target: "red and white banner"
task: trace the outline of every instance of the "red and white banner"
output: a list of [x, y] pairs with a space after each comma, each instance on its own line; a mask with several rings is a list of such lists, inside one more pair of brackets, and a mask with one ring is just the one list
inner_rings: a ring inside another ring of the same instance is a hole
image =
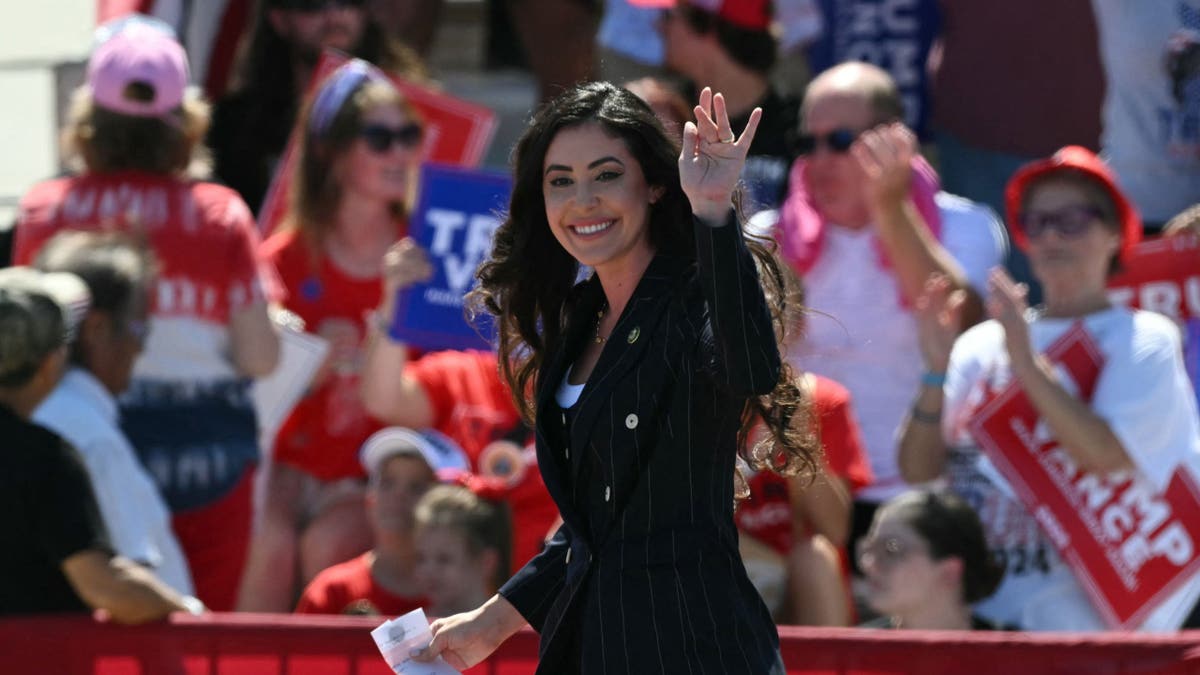
[[[429, 88], [412, 83], [388, 73], [393, 83], [424, 120], [423, 161], [467, 167], [479, 166], [492, 140], [497, 124], [494, 112], [487, 107], [459, 99]], [[288, 145], [278, 165], [270, 187], [259, 211], [259, 229], [265, 236], [270, 234], [282, 219], [287, 209], [289, 186], [294, 167], [298, 131], [293, 129]], [[306, 97], [310, 95], [324, 79], [350, 59], [343, 53], [327, 50], [322, 55], [309, 82]]]
[[1138, 245], [1124, 265], [1125, 269], [1109, 280], [1109, 297], [1116, 304], [1139, 308], [1164, 314], [1181, 323], [1192, 318], [1200, 318], [1200, 236], [1177, 236], [1149, 240]]
[[[1185, 468], [1176, 468], [1165, 491], [1156, 494], [1147, 482], [1126, 471], [1103, 476], [1081, 470], [1065, 448], [1054, 439], [1029, 399], [1015, 380], [977, 412], [971, 424], [971, 434], [1013, 488], [1088, 593], [1094, 606], [1111, 629], [1134, 629], [1200, 569], [1197, 545], [1200, 540], [1200, 488]], [[1074, 325], [1045, 352], [1064, 385], [1084, 401], [1091, 401], [1105, 358], [1081, 323]]]

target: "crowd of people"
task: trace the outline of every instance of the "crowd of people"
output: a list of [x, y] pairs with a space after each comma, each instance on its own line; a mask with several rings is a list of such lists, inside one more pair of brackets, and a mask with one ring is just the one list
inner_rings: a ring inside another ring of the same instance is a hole
[[[12, 435], [0, 459], [0, 512], [14, 552], [0, 562], [0, 614], [101, 610], [124, 623], [204, 610], [398, 615], [420, 607], [436, 618], [430, 651], [468, 668], [525, 623], [542, 633], [542, 663], [600, 664], [619, 659], [724, 665], [724, 672], [781, 672], [773, 623], [927, 629], [1100, 630], [1113, 625], [1062, 540], [1045, 526], [1046, 496], [1016, 484], [1007, 459], [980, 430], [995, 401], [1014, 391], [1024, 429], [1093, 492], [1124, 490], [1144, 517], [1150, 500], [1200, 479], [1200, 417], [1177, 318], [1114, 305], [1106, 289], [1144, 239], [1200, 236], [1200, 100], [1200, 7], [1190, 0], [1032, 4], [791, 0], [555, 0], [544, 17], [511, 2], [521, 36], [557, 15], [588, 17], [591, 39], [552, 64], [543, 45], [528, 49], [544, 98], [513, 152], [512, 198], [466, 303], [497, 321], [495, 350], [422, 350], [389, 331], [404, 292], [434, 275], [431, 254], [409, 235], [428, 123], [392, 80], [436, 86], [421, 58], [429, 32], [360, 1], [263, 0], [245, 37], [239, 75], [215, 102], [190, 85], [188, 55], [169, 24], [137, 14], [102, 27], [61, 137], [71, 173], [36, 184], [21, 200], [8, 269], [0, 271], [0, 425]], [[281, 334], [298, 324], [328, 345], [328, 354], [269, 445], [262, 449], [251, 385], [280, 366]], [[1191, 569], [1130, 626], [1151, 631], [1200, 626], [1200, 576]], [[269, 184], [281, 166], [293, 167], [281, 223], [255, 223]], [[788, 92], [776, 70], [801, 61], [812, 72], [801, 91]], [[322, 81], [309, 84], [324, 49], [353, 57]], [[1019, 47], [997, 27], [1037, 14]], [[1064, 366], [1056, 349], [1075, 338], [1090, 357]], [[623, 610], [654, 618], [651, 632], [625, 625]], [[1107, 531], [1159, 528], [1126, 514]], [[1133, 555], [1141, 562], [1179, 550], [1151, 548]], [[294, 163], [280, 159], [294, 137]]]

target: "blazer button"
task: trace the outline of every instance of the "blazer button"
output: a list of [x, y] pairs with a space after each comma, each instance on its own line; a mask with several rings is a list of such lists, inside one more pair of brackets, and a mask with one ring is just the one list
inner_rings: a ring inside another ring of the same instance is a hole
[[636, 428], [638, 426], [639, 420], [637, 415], [630, 413], [625, 419], [625, 424], [627, 428], [631, 430]]
[[568, 548], [565, 558], [565, 563], [568, 564], [570, 563], [571, 555], [571, 550], [572, 549]]
[[635, 343], [638, 339], [640, 335], [640, 328], [636, 326], [631, 329], [627, 336], [627, 343], [631, 344]]
[[611, 490], [610, 486], [606, 486], [605, 489], [605, 493], [604, 498], [606, 502], [610, 501], [611, 494]]

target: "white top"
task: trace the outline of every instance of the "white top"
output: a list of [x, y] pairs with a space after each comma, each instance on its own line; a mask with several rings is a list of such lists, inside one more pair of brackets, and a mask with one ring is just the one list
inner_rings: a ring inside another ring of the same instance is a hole
[[[1200, 70], [1194, 64], [1181, 68], [1177, 80], [1168, 70], [1172, 44], [1180, 54], [1200, 49], [1200, 0], [1092, 0], [1097, 22], [1100, 52], [1106, 75], [1106, 94], [1103, 109], [1102, 151], [1146, 221], [1162, 223], [1200, 199]], [[1196, 58], [1191, 53], [1183, 61]]]
[[194, 590], [187, 561], [171, 528], [170, 513], [152, 479], [139, 462], [132, 447], [119, 428], [117, 404], [112, 396], [94, 376], [82, 369], [72, 367], [52, 393], [35, 411], [33, 421], [50, 429], [64, 438], [79, 452], [88, 471], [100, 510], [116, 552], [153, 569], [158, 578], [183, 595], [192, 595]]
[[[906, 489], [897, 464], [896, 432], [912, 400], [924, 368], [919, 349], [916, 325], [909, 308], [901, 305], [899, 285], [891, 269], [879, 266], [872, 226], [856, 231], [836, 226], [828, 226], [822, 255], [804, 279], [807, 308], [803, 338], [788, 350], [788, 360], [796, 368], [824, 376], [843, 384], [850, 392], [876, 482], [858, 491], [855, 498], [870, 502], [883, 502]], [[945, 193], [935, 196], [942, 220], [941, 243], [964, 270], [967, 279], [977, 290], [982, 288], [989, 270], [1003, 260], [1006, 248], [1004, 230], [988, 207]]]
[[568, 409], [575, 405], [579, 398], [587, 382], [575, 385], [569, 382], [573, 368], [573, 364], [567, 371], [556, 392], [556, 401], [561, 408]]
[[[1008, 385], [1012, 378], [1001, 326], [989, 320], [965, 332], [954, 345], [945, 386], [943, 433], [949, 452], [947, 471], [951, 487], [979, 511], [990, 544], [1007, 562], [1007, 573], [997, 592], [976, 607], [980, 615], [998, 622], [1015, 624], [1029, 630], [1098, 630], [1106, 627], [1067, 565], [1061, 560], [1032, 517], [970, 435], [969, 424], [988, 387], [995, 391]], [[1149, 481], [1155, 493], [1164, 488], [1177, 467], [1185, 466], [1200, 478], [1200, 427], [1195, 398], [1182, 363], [1180, 331], [1168, 318], [1149, 312], [1113, 308], [1086, 316], [1083, 324], [1106, 358], [1089, 407], [1107, 422], [1130, 456], [1139, 473], [1138, 480]], [[1200, 580], [1194, 579], [1180, 589], [1140, 627], [1145, 630], [1168, 630], [1178, 628], [1200, 594]], [[1075, 320], [1036, 318], [1030, 324], [1032, 344], [1042, 352], [1074, 324]]]

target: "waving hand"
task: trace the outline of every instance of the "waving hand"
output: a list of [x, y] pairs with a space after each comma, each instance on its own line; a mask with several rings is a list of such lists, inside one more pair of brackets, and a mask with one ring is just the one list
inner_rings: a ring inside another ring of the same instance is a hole
[[732, 130], [722, 94], [715, 94], [706, 86], [700, 94], [699, 104], [693, 109], [697, 120], [685, 123], [682, 152], [679, 161], [681, 187], [689, 199], [694, 214], [709, 224], [718, 225], [722, 223], [729, 208], [732, 192], [738, 181], [762, 114], [761, 108], [754, 109], [740, 137]]

